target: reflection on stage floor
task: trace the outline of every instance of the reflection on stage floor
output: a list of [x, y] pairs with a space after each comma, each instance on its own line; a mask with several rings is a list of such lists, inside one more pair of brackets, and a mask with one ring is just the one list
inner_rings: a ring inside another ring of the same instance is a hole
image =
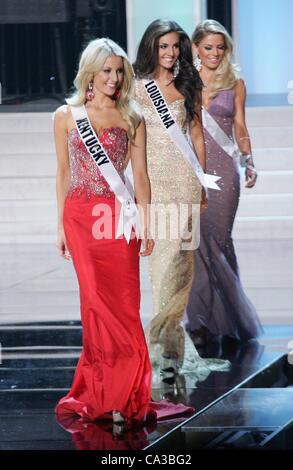
[[[270, 422], [270, 434], [293, 416], [293, 410], [291, 405], [286, 408], [286, 400], [291, 404], [292, 374], [284, 346], [293, 336], [293, 327], [266, 327], [264, 336], [257, 341], [253, 340], [242, 344], [219, 339], [200, 351], [202, 355], [229, 359], [232, 365], [228, 371], [212, 372], [206, 376], [178, 375], [172, 383], [157, 382], [153, 388], [153, 400], [167, 399], [187, 404], [195, 408], [196, 414], [191, 420], [184, 417], [160, 423], [149, 423], [142, 428], [130, 429], [113, 428], [110, 422], [96, 423], [85, 422], [77, 416], [72, 416], [65, 420], [58, 421], [54, 413], [54, 407], [60, 397], [64, 395], [70, 386], [76, 363], [80, 352], [81, 330], [79, 322], [68, 322], [52, 323], [5, 325], [0, 328], [0, 333], [2, 348], [2, 362], [0, 368], [0, 449], [60, 449], [125, 450], [149, 448], [165, 449], [172, 448], [182, 449], [192, 447], [191, 442], [198, 442], [198, 438], [192, 439], [201, 426], [207, 431], [207, 425], [212, 415], [217, 417], [211, 432], [204, 432], [206, 436], [218, 432], [218, 426], [223, 426], [223, 433], [230, 417], [234, 427], [242, 431], [245, 415], [250, 423], [257, 423], [258, 428], [263, 433], [266, 422]], [[272, 417], [262, 421], [275, 402], [278, 389], [280, 393], [279, 407], [284, 406], [274, 421]], [[239, 402], [246, 404], [240, 419], [238, 411]], [[260, 404], [267, 405], [266, 410], [262, 409]], [[232, 407], [233, 413], [227, 412]]]

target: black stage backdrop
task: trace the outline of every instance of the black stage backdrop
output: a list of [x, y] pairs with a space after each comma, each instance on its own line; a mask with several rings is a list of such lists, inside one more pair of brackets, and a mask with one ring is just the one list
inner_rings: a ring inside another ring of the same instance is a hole
[[209, 19], [214, 19], [218, 21], [228, 30], [231, 35], [232, 33], [232, 0], [207, 0], [207, 15]]
[[[69, 92], [75, 73], [80, 52], [86, 43], [93, 38], [106, 36], [110, 37], [126, 49], [127, 42], [126, 33], [126, 15], [125, 0], [0, 0], [0, 79], [2, 86], [2, 104], [14, 104], [46, 97], [55, 98], [62, 101], [65, 94]], [[217, 19], [231, 32], [231, 0], [207, 0], [207, 17]]]
[[126, 49], [126, 23], [125, 0], [1, 0], [0, 5], [0, 80], [2, 84], [2, 95], [3, 103], [17, 103], [45, 97], [54, 97], [62, 99], [69, 90], [76, 72], [77, 63], [81, 50], [88, 41], [96, 37], [110, 37]]

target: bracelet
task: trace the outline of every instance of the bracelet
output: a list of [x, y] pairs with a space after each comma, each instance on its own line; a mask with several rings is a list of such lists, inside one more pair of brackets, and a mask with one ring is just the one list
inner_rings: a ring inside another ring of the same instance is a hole
[[252, 163], [249, 163], [253, 165], [253, 156], [250, 154], [247, 155], [245, 155], [245, 162], [247, 165], [250, 160], [252, 161]]
[[246, 170], [250, 170], [252, 172], [257, 176], [257, 171], [255, 169], [253, 161], [253, 157], [250, 153], [249, 155], [246, 155], [245, 162], [245, 164]]
[[239, 155], [240, 161], [240, 166], [242, 167], [246, 167], [250, 159], [251, 160], [253, 165], [253, 156], [250, 154], [244, 154], [240, 152], [240, 157]]
[[248, 155], [240, 154], [240, 165], [241, 167], [245, 167], [246, 170], [249, 170], [256, 174], [258, 174], [257, 173], [254, 166], [252, 154], [246, 154]]
[[249, 170], [255, 174], [257, 174], [257, 171], [256, 171], [254, 166], [250, 165], [247, 165], [246, 168], [246, 170]]
[[248, 136], [244, 136], [240, 138], [239, 137], [239, 141], [245, 140], [246, 139], [250, 140], [250, 137]]

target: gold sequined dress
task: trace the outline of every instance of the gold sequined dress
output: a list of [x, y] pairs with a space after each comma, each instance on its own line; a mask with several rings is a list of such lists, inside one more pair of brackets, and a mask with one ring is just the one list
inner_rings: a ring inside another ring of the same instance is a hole
[[[182, 321], [187, 303], [192, 283], [194, 271], [194, 252], [191, 248], [197, 246], [196, 236], [191, 243], [189, 236], [199, 232], [200, 204], [202, 186], [194, 172], [163, 127], [151, 102], [148, 97], [141, 80], [135, 80], [135, 98], [140, 106], [144, 116], [147, 132], [147, 161], [152, 193], [152, 235], [155, 241], [155, 248], [149, 259], [149, 267], [153, 298], [153, 314], [152, 319], [147, 329], [146, 334], [153, 371], [153, 384], [160, 379], [159, 371], [166, 362], [163, 358], [176, 358], [179, 371], [188, 375], [193, 381], [203, 381], [211, 371], [224, 371], [230, 368], [229, 361], [211, 358], [205, 359], [201, 358], [187, 333], [182, 325]], [[183, 98], [169, 104], [169, 109], [183, 133], [187, 134], [185, 123], [186, 113]], [[166, 228], [166, 238], [158, 226], [170, 209], [174, 217], [174, 208], [180, 220], [180, 231], [175, 237], [176, 229], [176, 218], [167, 219]]]
[[[192, 234], [191, 219], [191, 209], [194, 205], [195, 212], [199, 207], [202, 186], [194, 172], [163, 127], [152, 104], [147, 95], [142, 81], [137, 80], [135, 87], [135, 97], [141, 108], [145, 119], [147, 132], [147, 156], [148, 172], [151, 184], [152, 202], [152, 211], [155, 209], [156, 215], [152, 212], [152, 234], [155, 240], [155, 248], [149, 260], [150, 275], [153, 297], [153, 316], [147, 331], [148, 342], [153, 366], [157, 366], [163, 356], [177, 358], [179, 367], [183, 366], [185, 348], [188, 340], [181, 324], [193, 279], [193, 251], [189, 249], [184, 249], [184, 230], [189, 229]], [[170, 111], [185, 134], [185, 123], [186, 113], [183, 99], [178, 99], [169, 105]], [[167, 220], [166, 238], [160, 231], [159, 223], [165, 220], [165, 214], [171, 210], [172, 214], [177, 213], [181, 220], [179, 229], [176, 233], [176, 218]], [[199, 357], [193, 345], [193, 356]], [[199, 222], [193, 216], [193, 223]], [[174, 229], [171, 237], [171, 225]]]

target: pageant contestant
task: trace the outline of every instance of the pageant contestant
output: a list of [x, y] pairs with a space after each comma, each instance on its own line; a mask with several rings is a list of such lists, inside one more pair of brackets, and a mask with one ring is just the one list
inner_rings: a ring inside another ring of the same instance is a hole
[[252, 157], [250, 140], [245, 121], [245, 86], [243, 80], [237, 78], [237, 69], [231, 62], [233, 45], [231, 37], [223, 26], [214, 20], [206, 20], [195, 29], [192, 38], [195, 58], [194, 63], [203, 82], [202, 97], [203, 108], [202, 116], [206, 149], [206, 160], [207, 172], [221, 177], [218, 183], [221, 191], [210, 191], [207, 211], [201, 216], [201, 233], [199, 249], [194, 253], [196, 269], [187, 311], [188, 319], [188, 329], [192, 332], [195, 343], [199, 344], [205, 341], [209, 335], [227, 335], [238, 340], [248, 340], [258, 336], [261, 331], [260, 323], [254, 307], [244, 293], [239, 277], [239, 272], [231, 234], [239, 200], [240, 190], [240, 180], [237, 161], [238, 149], [233, 139], [233, 132], [241, 154], [241, 163], [245, 165], [246, 187], [251, 188], [255, 185], [257, 176]]
[[[224, 364], [220, 361], [202, 360], [183, 329], [181, 322], [187, 303], [193, 276], [193, 250], [185, 249], [184, 236], [185, 230], [191, 228], [191, 217], [181, 213], [181, 204], [190, 209], [189, 214], [194, 206], [198, 207], [204, 199], [204, 184], [205, 152], [203, 135], [200, 120], [201, 98], [201, 80], [192, 63], [191, 43], [187, 35], [175, 21], [157, 20], [148, 25], [140, 43], [134, 69], [136, 74], [135, 97], [142, 109], [146, 124], [147, 134], [147, 162], [152, 191], [152, 209], [156, 208], [158, 220], [162, 221], [168, 212], [168, 207], [176, 207], [184, 230], [175, 236], [167, 233], [167, 237], [160, 237], [157, 226], [152, 233], [156, 244], [150, 260], [150, 273], [153, 296], [153, 316], [147, 334], [153, 368], [160, 366], [164, 378], [188, 367], [195, 372], [199, 368], [221, 368]], [[190, 155], [191, 147], [187, 141], [188, 134], [196, 151]], [[197, 223], [195, 217], [199, 218], [199, 210], [193, 214], [193, 225]]]
[[[83, 348], [69, 393], [59, 401], [55, 412], [60, 416], [67, 414], [76, 414], [91, 421], [108, 418], [116, 422], [144, 421], [153, 412], [154, 404], [150, 404], [151, 394], [151, 367], [139, 313], [140, 301], [139, 270], [138, 212], [133, 195], [124, 175], [124, 169], [130, 154], [134, 177], [136, 201], [145, 214], [150, 200], [150, 186], [147, 173], [145, 153], [145, 128], [143, 120], [130, 96], [133, 82], [133, 71], [125, 52], [115, 43], [107, 38], [91, 41], [82, 54], [75, 82], [76, 92], [68, 101], [68, 105], [58, 108], [55, 118], [55, 138], [58, 162], [57, 181], [58, 221], [58, 244], [61, 255], [66, 259], [72, 258], [79, 282], [83, 339]], [[151, 255], [154, 241], [147, 237], [148, 226], [143, 226], [142, 231], [142, 256]], [[174, 413], [187, 411], [186, 407], [172, 405]], [[164, 406], [155, 405], [158, 418]]]

